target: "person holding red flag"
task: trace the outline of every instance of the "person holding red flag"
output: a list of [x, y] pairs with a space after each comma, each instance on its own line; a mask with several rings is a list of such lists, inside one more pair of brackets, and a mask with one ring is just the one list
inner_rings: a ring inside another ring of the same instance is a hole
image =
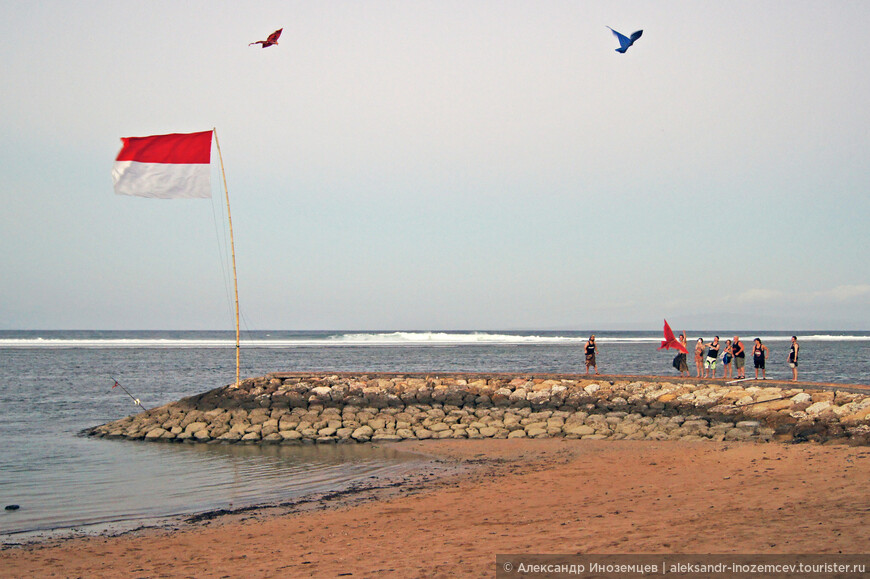
[[674, 367], [679, 370], [682, 377], [684, 372], [687, 377], [689, 376], [689, 370], [687, 362], [687, 356], [688, 352], [685, 332], [681, 333], [679, 339], [675, 338], [672, 330], [666, 320], [664, 320], [664, 339], [658, 349], [669, 349], [673, 348], [679, 351], [673, 362]]

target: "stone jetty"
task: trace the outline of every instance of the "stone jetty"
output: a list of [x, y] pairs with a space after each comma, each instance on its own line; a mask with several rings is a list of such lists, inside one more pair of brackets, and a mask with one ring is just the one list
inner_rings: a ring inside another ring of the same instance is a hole
[[743, 385], [690, 379], [591, 377], [579, 375], [277, 373], [243, 380], [238, 387], [225, 386], [84, 431], [89, 436], [163, 442], [261, 444], [318, 444], [383, 442], [409, 439], [476, 438], [538, 438], [656, 440], [770, 441], [870, 445], [870, 390], [832, 391], [801, 384], [750, 382]]

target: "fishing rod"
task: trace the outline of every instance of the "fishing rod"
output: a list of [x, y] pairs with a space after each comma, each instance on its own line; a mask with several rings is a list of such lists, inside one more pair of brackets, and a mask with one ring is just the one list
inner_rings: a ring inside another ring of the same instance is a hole
[[771, 402], [775, 401], [784, 400], [791, 397], [779, 397], [766, 400], [762, 400], [741, 404], [737, 404], [735, 401], [733, 404], [738, 407], [742, 407]]
[[140, 400], [132, 395], [123, 385], [119, 383], [116, 379], [112, 378], [114, 383], [112, 390], [116, 387], [120, 387], [133, 401], [135, 405], [139, 406], [144, 411], [148, 410], [142, 405]]

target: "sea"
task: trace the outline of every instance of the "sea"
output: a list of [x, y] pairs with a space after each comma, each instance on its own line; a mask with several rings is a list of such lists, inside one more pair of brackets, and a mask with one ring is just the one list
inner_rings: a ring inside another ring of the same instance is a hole
[[[176, 516], [284, 502], [322, 492], [335, 492], [375, 479], [393, 477], [427, 468], [426, 457], [399, 452], [386, 445], [267, 446], [162, 444], [89, 438], [80, 434], [85, 429], [141, 411], [132, 398], [148, 409], [234, 382], [235, 376], [235, 333], [220, 331], [0, 331], [0, 544], [9, 545], [67, 534], [118, 532]], [[591, 332], [560, 331], [318, 331], [251, 331], [243, 333], [241, 345], [242, 378], [280, 371], [585, 373], [583, 347]], [[849, 384], [870, 384], [870, 332], [813, 331], [800, 333], [800, 380]], [[599, 373], [676, 376], [671, 364], [674, 352], [658, 350], [661, 331], [597, 331]], [[768, 379], [792, 378], [786, 362], [792, 332], [737, 331], [717, 332], [724, 340], [738, 334], [748, 349], [757, 336], [771, 349], [767, 365]], [[690, 346], [699, 336], [710, 342], [713, 331], [688, 332]], [[115, 379], [130, 392], [112, 388]]]

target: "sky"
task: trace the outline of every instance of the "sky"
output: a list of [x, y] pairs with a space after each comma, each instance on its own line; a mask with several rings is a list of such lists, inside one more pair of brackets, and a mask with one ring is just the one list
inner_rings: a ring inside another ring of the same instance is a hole
[[[212, 200], [162, 200], [116, 196], [110, 173], [123, 137], [217, 129], [229, 191], [244, 329], [602, 330], [659, 328], [664, 317], [676, 329], [870, 330], [870, 200], [870, 45], [866, 40], [870, 2], [748, 1], [407, 0], [62, 2], [0, 0], [0, 329], [230, 329], [234, 327], [225, 202], [217, 150], [212, 151]], [[644, 35], [623, 55], [608, 27]], [[247, 44], [283, 27], [279, 45], [265, 49]]]

